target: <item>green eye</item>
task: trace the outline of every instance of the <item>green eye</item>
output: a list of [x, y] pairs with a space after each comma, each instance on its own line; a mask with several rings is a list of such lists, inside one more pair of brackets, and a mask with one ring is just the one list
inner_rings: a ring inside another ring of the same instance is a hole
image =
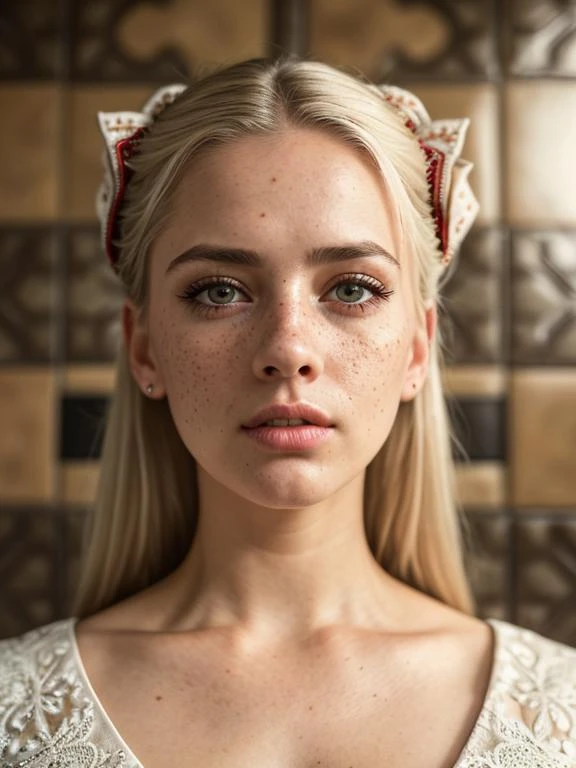
[[233, 300], [236, 290], [234, 287], [223, 284], [214, 286], [207, 290], [206, 289], [206, 294], [210, 301], [215, 304], [228, 304]]
[[369, 293], [365, 287], [357, 283], [350, 282], [346, 283], [342, 283], [335, 288], [335, 293], [339, 300], [349, 303], [354, 303], [364, 298], [364, 292]]

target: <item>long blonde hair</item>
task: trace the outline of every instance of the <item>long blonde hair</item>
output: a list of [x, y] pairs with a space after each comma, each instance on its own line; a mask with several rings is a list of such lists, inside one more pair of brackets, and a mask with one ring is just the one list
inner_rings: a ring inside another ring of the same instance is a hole
[[[131, 163], [133, 172], [121, 210], [118, 271], [127, 296], [145, 311], [147, 300], [147, 254], [169, 216], [173, 195], [185, 168], [201, 152], [248, 135], [271, 133], [296, 125], [328, 132], [360, 151], [377, 166], [395, 201], [403, 243], [414, 256], [417, 311], [422, 318], [426, 302], [437, 301], [442, 268], [428, 198], [424, 159], [414, 136], [394, 108], [388, 105], [375, 87], [323, 64], [290, 59], [276, 62], [248, 61], [219, 71], [194, 84], [161, 113], [143, 137], [140, 150]], [[176, 431], [166, 399], [157, 401], [144, 397], [132, 377], [123, 345], [118, 353], [116, 386], [107, 418], [99, 481], [76, 604], [76, 616], [86, 616], [146, 587], [173, 570], [189, 551], [195, 532], [198, 510], [195, 463]], [[393, 576], [462, 611], [472, 612], [472, 601], [464, 570], [460, 527], [455, 500], [449, 429], [441, 383], [440, 341], [437, 337], [432, 346], [428, 378], [415, 400], [401, 404], [390, 435], [366, 471], [364, 502], [365, 536], [375, 559]]]

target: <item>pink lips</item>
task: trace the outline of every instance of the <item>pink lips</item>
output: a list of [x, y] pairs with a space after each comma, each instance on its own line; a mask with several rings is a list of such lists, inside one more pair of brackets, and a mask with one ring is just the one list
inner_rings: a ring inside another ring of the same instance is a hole
[[[267, 407], [260, 411], [242, 427], [243, 432], [249, 437], [256, 440], [261, 446], [274, 450], [283, 451], [295, 451], [311, 449], [318, 446], [331, 436], [334, 426], [327, 414], [314, 406], [303, 403], [294, 404], [280, 404]], [[269, 426], [264, 423], [273, 419], [301, 419], [311, 423], [297, 426]]]

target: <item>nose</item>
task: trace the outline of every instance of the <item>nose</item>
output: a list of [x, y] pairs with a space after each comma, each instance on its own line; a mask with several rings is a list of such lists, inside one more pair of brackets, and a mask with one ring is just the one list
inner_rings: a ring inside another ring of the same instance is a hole
[[309, 311], [304, 308], [302, 298], [291, 301], [279, 301], [275, 307], [269, 307], [266, 316], [255, 330], [259, 337], [259, 342], [253, 360], [253, 369], [256, 376], [262, 380], [287, 379], [299, 378], [308, 382], [314, 381], [323, 371], [323, 358], [319, 349]]

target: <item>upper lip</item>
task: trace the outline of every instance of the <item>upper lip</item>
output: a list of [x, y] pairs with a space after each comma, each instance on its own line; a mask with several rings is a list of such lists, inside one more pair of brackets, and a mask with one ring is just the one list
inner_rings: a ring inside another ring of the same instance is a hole
[[281, 404], [271, 405], [260, 410], [246, 423], [242, 425], [245, 428], [254, 428], [261, 425], [265, 422], [274, 419], [303, 419], [315, 425], [325, 427], [329, 427], [334, 426], [327, 414], [317, 407], [304, 403], [295, 403], [293, 404]]

